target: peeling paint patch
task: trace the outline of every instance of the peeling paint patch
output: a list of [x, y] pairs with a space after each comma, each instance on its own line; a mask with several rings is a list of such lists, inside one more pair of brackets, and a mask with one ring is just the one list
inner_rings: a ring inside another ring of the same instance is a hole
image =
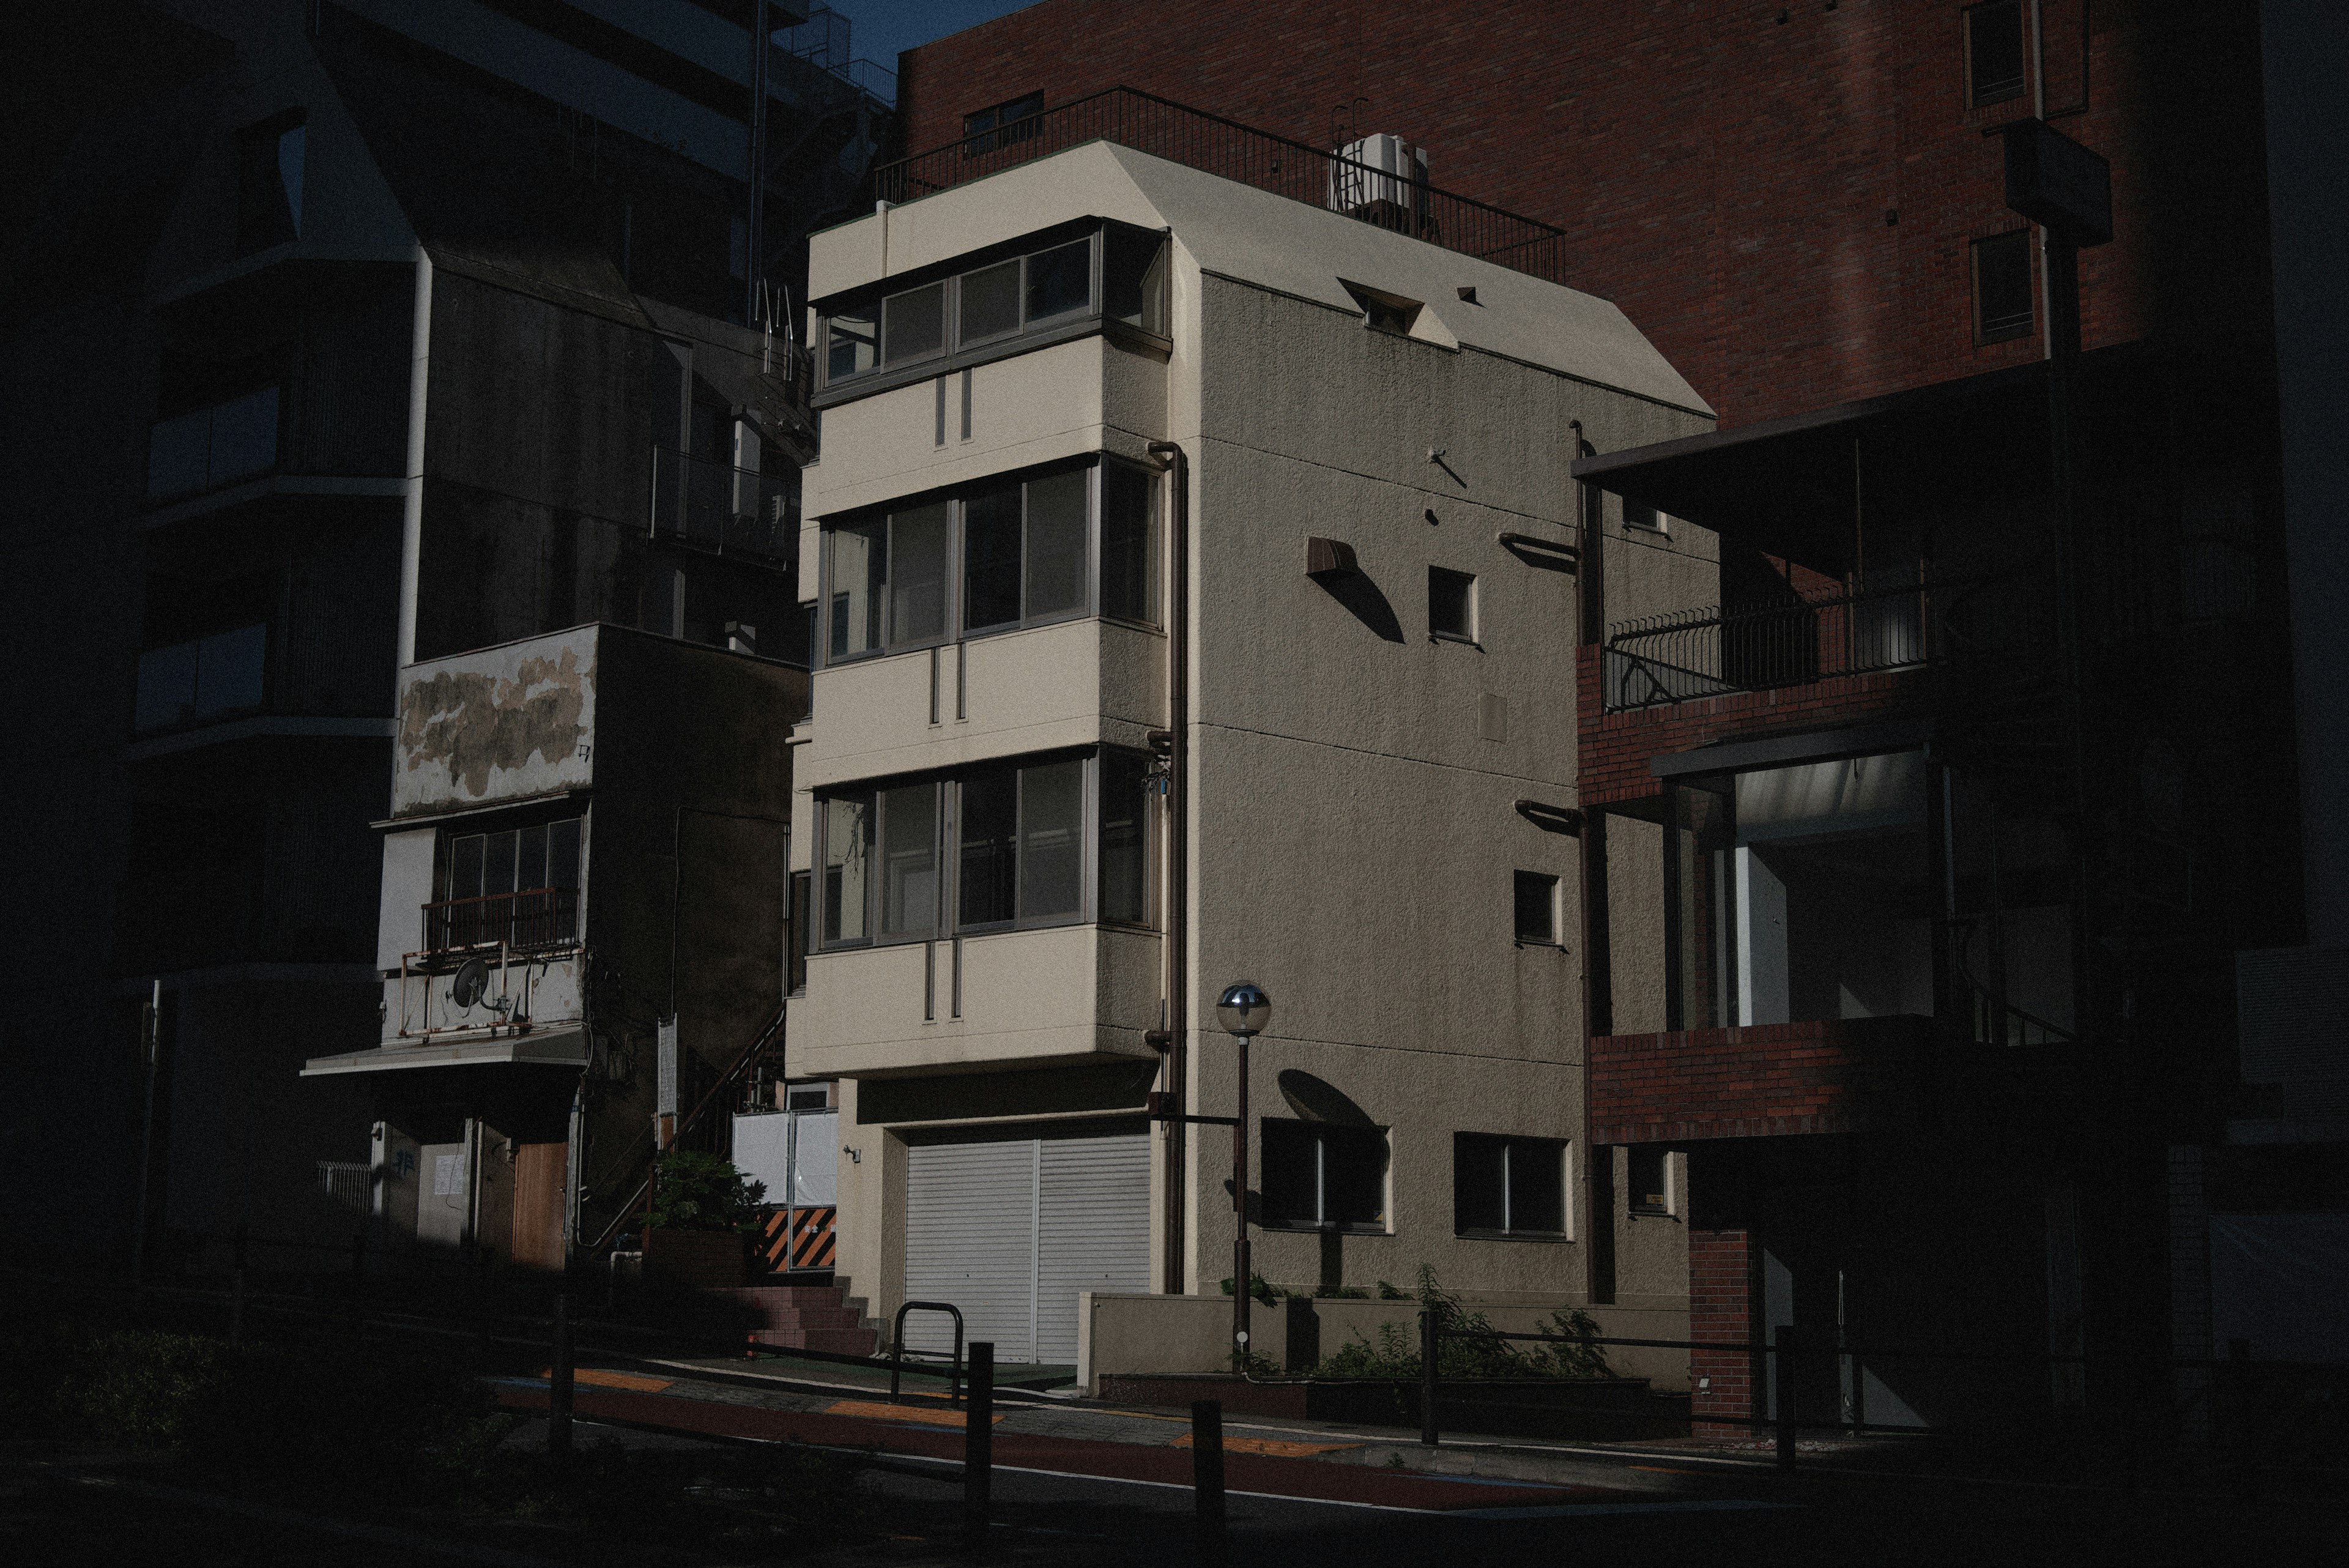
[[[437, 797], [472, 801], [494, 794], [531, 794], [589, 781], [595, 654], [591, 638], [585, 651], [571, 644], [493, 651], [488, 659], [471, 658], [416, 675], [401, 691], [398, 740], [402, 774], [397, 794], [420, 804]], [[500, 654], [512, 660], [506, 670], [479, 668]]]

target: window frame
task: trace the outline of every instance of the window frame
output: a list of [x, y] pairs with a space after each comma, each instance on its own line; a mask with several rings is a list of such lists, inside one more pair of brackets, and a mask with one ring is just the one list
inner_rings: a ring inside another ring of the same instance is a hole
[[[2028, 90], [2032, 66], [2026, 13], [2020, 0], [1983, 0], [1961, 10], [1961, 43], [1965, 107], [1970, 111], [1991, 109], [2023, 97]], [[1984, 86], [1980, 79], [1976, 26], [1987, 12], [2010, 9], [2013, 12], [2017, 73], [2013, 78]]]
[[[811, 642], [812, 667], [825, 669], [1080, 620], [1093, 619], [1154, 631], [1164, 628], [1164, 529], [1157, 472], [1114, 453], [1102, 452], [986, 478], [946, 490], [926, 492], [820, 519], [815, 635]], [[1030, 484], [1073, 472], [1084, 475], [1083, 591], [1080, 603], [1070, 608], [1029, 614], [1028, 606], [1030, 526]], [[895, 639], [886, 607], [895, 517], [935, 505], [947, 507], [946, 584], [941, 632], [933, 636]], [[974, 496], [1015, 483], [1020, 489], [1019, 577], [1021, 612], [1017, 618], [974, 627], [968, 623], [968, 506]], [[1143, 476], [1146, 512], [1143, 545], [1149, 620], [1106, 613], [1102, 590], [1108, 474], [1113, 463]], [[835, 535], [844, 530], [864, 530], [877, 522], [883, 570], [881, 632], [874, 647], [853, 651], [833, 652], [837, 597], [833, 579]]]
[[[2037, 263], [2031, 239], [2033, 230], [2027, 226], [1976, 238], [1969, 245], [1973, 336], [1977, 348], [2036, 337], [2040, 326]], [[2016, 327], [1993, 330], [1984, 305], [1984, 261], [1986, 246], [2012, 244], [2023, 252], [2024, 291], [2028, 303], [2028, 313]]]
[[[1112, 755], [1147, 762], [1147, 754], [1121, 747], [1100, 745], [990, 759], [953, 768], [830, 786], [816, 793], [809, 897], [812, 909], [806, 949], [811, 957], [841, 951], [1081, 925], [1155, 932], [1163, 873], [1155, 795], [1145, 808], [1140, 837], [1143, 919], [1136, 921], [1106, 918], [1102, 914], [1103, 777]], [[965, 923], [961, 918], [963, 786], [974, 776], [1008, 769], [1015, 774], [1012, 843], [1025, 846], [1026, 771], [1074, 761], [1083, 763], [1077, 787], [1081, 893], [1075, 911], [1027, 915], [1017, 912], [1023, 885], [1016, 869], [1011, 882], [1015, 913], [1010, 918]], [[885, 839], [882, 797], [891, 791], [925, 784], [936, 786], [937, 803], [932, 828], [933, 863], [937, 867], [936, 919], [927, 930], [885, 932], [882, 929], [883, 855]], [[828, 937], [820, 907], [830, 845], [830, 802], [843, 798], [866, 801], [872, 827], [865, 869], [864, 935]]]
[[[1431, 639], [1481, 647], [1481, 628], [1479, 576], [1431, 563], [1428, 571], [1428, 591], [1427, 612], [1428, 634]], [[1466, 630], [1465, 634], [1439, 628], [1436, 624], [1435, 588], [1439, 576], [1465, 581]]]
[[[1171, 352], [1171, 231], [1093, 219], [1061, 225], [817, 302], [817, 383], [812, 402], [816, 409], [906, 385], [999, 358], [1105, 331]], [[1088, 245], [1088, 293], [1082, 306], [1050, 317], [1031, 317], [1028, 312], [1032, 260], [1080, 242]], [[1015, 261], [1019, 264], [1017, 326], [966, 341], [961, 337], [963, 279]], [[885, 321], [890, 303], [933, 288], [942, 289], [941, 348], [896, 362], [886, 359]], [[1113, 236], [1155, 236], [1157, 242], [1138, 275], [1142, 286], [1137, 319], [1109, 314], [1110, 254]], [[870, 323], [872, 364], [837, 376], [833, 371], [834, 320]]]
[[[1355, 1127], [1296, 1117], [1261, 1117], [1257, 1130], [1259, 1152], [1258, 1191], [1260, 1208], [1259, 1230], [1297, 1233], [1392, 1234], [1394, 1148], [1390, 1126]], [[1303, 1222], [1285, 1216], [1276, 1219], [1269, 1185], [1264, 1172], [1264, 1158], [1272, 1152], [1276, 1129], [1282, 1137], [1302, 1135], [1312, 1137], [1317, 1154], [1315, 1199], [1317, 1210], [1326, 1216], [1329, 1210], [1327, 1158], [1332, 1138], [1349, 1135], [1375, 1137], [1381, 1153], [1379, 1171], [1380, 1208], [1375, 1219], [1368, 1220], [1316, 1220]]]
[[[1517, 947], [1564, 948], [1561, 900], [1562, 878], [1557, 875], [1513, 867], [1512, 873], [1513, 903], [1512, 908], [1513, 939]], [[1528, 879], [1534, 879], [1545, 884], [1548, 911], [1548, 934], [1544, 937], [1527, 936], [1519, 919], [1519, 898]]]
[[[1461, 1238], [1550, 1242], [1571, 1241], [1576, 1237], [1573, 1174], [1574, 1139], [1454, 1131], [1453, 1142], [1454, 1204], [1454, 1234]], [[1512, 1225], [1516, 1163], [1512, 1150], [1522, 1147], [1541, 1157], [1556, 1158], [1559, 1224], [1556, 1230]], [[1502, 1224], [1498, 1227], [1472, 1224], [1463, 1220], [1463, 1152], [1479, 1144], [1498, 1146], [1501, 1182]]]
[[[1654, 1218], [1677, 1218], [1679, 1211], [1679, 1184], [1676, 1179], [1674, 1151], [1666, 1145], [1629, 1145], [1625, 1147], [1624, 1191], [1627, 1215]], [[1662, 1199], [1661, 1206], [1641, 1202], [1638, 1182], [1634, 1177], [1637, 1162], [1651, 1151], [1658, 1161]]]
[[999, 147], [1031, 139], [1041, 127], [1030, 125], [1014, 134], [1010, 129], [1042, 115], [1045, 106], [1045, 93], [1040, 88], [978, 110], [964, 113], [962, 148], [965, 158], [981, 156]]

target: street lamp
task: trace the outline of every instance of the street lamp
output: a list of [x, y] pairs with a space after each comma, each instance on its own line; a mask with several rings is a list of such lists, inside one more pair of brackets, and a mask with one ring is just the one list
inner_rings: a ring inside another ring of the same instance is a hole
[[1269, 996], [1252, 981], [1241, 981], [1226, 988], [1216, 1006], [1219, 1023], [1237, 1042], [1237, 1084], [1234, 1137], [1233, 1199], [1235, 1218], [1234, 1341], [1237, 1355], [1246, 1356], [1249, 1345], [1251, 1263], [1247, 1206], [1248, 1158], [1247, 1101], [1250, 1039], [1268, 1025], [1272, 1005]]

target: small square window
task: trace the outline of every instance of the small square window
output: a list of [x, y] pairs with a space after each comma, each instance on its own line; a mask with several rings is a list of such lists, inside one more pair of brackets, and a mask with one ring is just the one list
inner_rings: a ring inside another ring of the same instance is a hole
[[1634, 1146], [1628, 1150], [1629, 1159], [1628, 1207], [1632, 1213], [1668, 1215], [1672, 1212], [1670, 1181], [1671, 1162], [1668, 1149], [1653, 1146]]
[[2024, 89], [2025, 55], [2021, 0], [1992, 0], [1964, 11], [1966, 78], [1969, 107], [1979, 109], [2022, 96]]
[[1261, 1125], [1261, 1194], [1263, 1222], [1268, 1228], [1377, 1231], [1385, 1230], [1388, 1146], [1383, 1129], [1266, 1118]]
[[1558, 877], [1519, 869], [1514, 873], [1515, 936], [1517, 942], [1557, 946], [1557, 927]]
[[1972, 245], [1977, 342], [1985, 344], [2028, 336], [2033, 330], [2034, 314], [2029, 230], [2018, 230], [1974, 242]]
[[1667, 531], [1667, 518], [1653, 504], [1627, 497], [1622, 501], [1623, 521], [1627, 528], [1640, 528], [1661, 533]]
[[1454, 1135], [1454, 1184], [1455, 1233], [1560, 1237], [1568, 1232], [1566, 1142], [1558, 1140], [1461, 1133]]
[[1433, 638], [1473, 642], [1477, 640], [1475, 576], [1432, 566], [1429, 574], [1429, 632]]

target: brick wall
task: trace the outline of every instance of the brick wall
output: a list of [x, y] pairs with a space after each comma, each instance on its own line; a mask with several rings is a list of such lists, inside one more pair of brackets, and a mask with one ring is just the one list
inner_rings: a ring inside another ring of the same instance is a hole
[[[1690, 1340], [1700, 1343], [1716, 1342], [1736, 1348], [1691, 1352], [1692, 1416], [1695, 1435], [1716, 1437], [1751, 1436], [1751, 1428], [1727, 1423], [1754, 1414], [1756, 1358], [1753, 1353], [1753, 1241], [1748, 1231], [1692, 1229], [1689, 1234]], [[1699, 1387], [1698, 1379], [1709, 1379], [1709, 1386]]]
[[1594, 1038], [1590, 1043], [1589, 1137], [1598, 1145], [1673, 1143], [1720, 1137], [1797, 1136], [1847, 1131], [1857, 1122], [1881, 1123], [1908, 1110], [1899, 1094], [1903, 1065], [1930, 1024], [1909, 1017], [1816, 1021]]
[[[2004, 208], [1999, 145], [1982, 130], [2031, 112], [2029, 94], [1978, 111], [1965, 107], [1959, 0], [1842, 0], [1837, 5], [1661, 0], [1565, 7], [1540, 0], [1350, 0], [1266, 5], [1247, 0], [1047, 0], [900, 57], [904, 148], [915, 152], [953, 141], [965, 113], [1041, 89], [1048, 106], [1126, 84], [1322, 147], [1372, 130], [1396, 133], [1428, 148], [1434, 183], [1565, 228], [1577, 286], [1615, 301], [1733, 425], [2039, 358], [2036, 337], [1978, 346], [1973, 339], [1970, 242], [2022, 226]], [[2059, 127], [2113, 160], [2117, 239], [2083, 260], [2088, 345], [2133, 340], [2168, 324], [2209, 343], [2271, 332], [2256, 6], [2218, 0], [2045, 1], [2046, 101], [2052, 114], [2086, 99]]]
[[1650, 760], [1728, 739], [1750, 740], [1775, 732], [1821, 729], [1917, 712], [1926, 706], [1927, 691], [1917, 670], [1892, 670], [1832, 678], [1803, 685], [1691, 701], [1615, 713], [1603, 711], [1599, 647], [1586, 644], [1578, 649], [1578, 798], [1585, 809], [1652, 798], [1663, 793], [1662, 784], [1650, 771]]

